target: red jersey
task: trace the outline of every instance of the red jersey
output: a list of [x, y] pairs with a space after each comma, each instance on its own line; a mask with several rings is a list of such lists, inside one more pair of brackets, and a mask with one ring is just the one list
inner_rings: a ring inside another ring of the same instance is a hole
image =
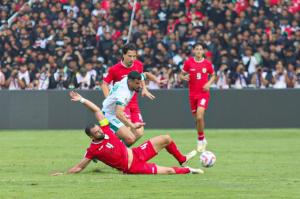
[[190, 57], [190, 58], [186, 60], [183, 67], [183, 71], [188, 73], [190, 78], [189, 83], [189, 95], [192, 96], [197, 96], [202, 95], [204, 94], [209, 95], [209, 91], [205, 91], [204, 92], [203, 87], [209, 80], [209, 74], [213, 74], [214, 72], [213, 66], [212, 66], [211, 62], [206, 59], [201, 60], [203, 61], [198, 62], [192, 57]]
[[87, 150], [86, 155], [85, 153], [85, 158], [89, 159], [93, 159], [96, 158], [109, 166], [110, 166], [119, 170], [124, 171], [128, 170], [128, 155], [127, 148], [120, 140], [111, 130], [109, 126], [110, 125], [103, 127], [101, 127], [105, 135], [105, 137], [102, 141], [98, 142], [92, 142]]
[[[123, 62], [121, 61], [109, 68], [107, 76], [103, 78], [103, 81], [107, 83], [108, 84], [112, 83], [114, 84], [119, 81], [121, 80], [126, 76], [132, 71], [136, 71], [140, 73], [144, 72], [143, 71], [143, 64], [139, 60], [135, 60], [132, 65], [133, 66], [129, 67], [125, 66]], [[128, 106], [138, 106], [137, 95], [137, 93], [135, 93], [131, 100], [128, 104]]]

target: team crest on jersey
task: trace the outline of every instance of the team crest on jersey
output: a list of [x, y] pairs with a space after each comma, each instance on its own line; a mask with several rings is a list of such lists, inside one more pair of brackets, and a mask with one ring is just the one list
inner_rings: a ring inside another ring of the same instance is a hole
[[207, 71], [206, 67], [205, 69], [204, 67], [202, 70], [203, 73], [206, 73]]

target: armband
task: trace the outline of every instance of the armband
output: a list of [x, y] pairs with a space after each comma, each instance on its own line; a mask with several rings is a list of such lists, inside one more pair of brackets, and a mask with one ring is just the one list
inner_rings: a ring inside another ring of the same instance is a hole
[[147, 78], [145, 74], [143, 73], [141, 73], [141, 80], [147, 80]]
[[84, 103], [86, 100], [86, 99], [82, 97], [80, 100], [80, 103]]
[[106, 119], [104, 119], [100, 121], [99, 122], [99, 123], [101, 127], [109, 125], [109, 123], [108, 119], [104, 118]]

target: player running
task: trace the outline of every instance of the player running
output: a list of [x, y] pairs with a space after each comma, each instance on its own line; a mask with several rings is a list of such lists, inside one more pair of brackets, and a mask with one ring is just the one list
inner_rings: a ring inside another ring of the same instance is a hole
[[[92, 141], [84, 157], [80, 162], [70, 169], [67, 173], [79, 173], [90, 163], [92, 159], [96, 158], [104, 163], [125, 173], [130, 174], [184, 174], [191, 173], [200, 174], [204, 172], [200, 169], [196, 169], [188, 167], [169, 167], [159, 166], [153, 163], [148, 163], [147, 161], [153, 158], [160, 151], [164, 148], [168, 151], [167, 152], [174, 156], [181, 165], [186, 165], [187, 162], [196, 155], [196, 152], [192, 154], [191, 153], [185, 156], [179, 151], [175, 143], [169, 135], [163, 135], [154, 137], [137, 147], [131, 149], [126, 147], [124, 143], [122, 143], [110, 129], [108, 120], [104, 116], [100, 108], [90, 101], [84, 98], [76, 92], [71, 91], [70, 94], [71, 100], [77, 102], [81, 102], [94, 113], [96, 118], [99, 122], [100, 126], [93, 124], [88, 125], [85, 130], [86, 134], [92, 139]], [[51, 175], [61, 175], [65, 173], [55, 173]]]
[[197, 151], [201, 152], [205, 151], [207, 144], [205, 137], [204, 130], [204, 117], [205, 111], [208, 107], [209, 100], [210, 98], [210, 94], [209, 90], [211, 85], [215, 80], [215, 73], [211, 62], [204, 58], [204, 44], [196, 43], [193, 48], [194, 57], [191, 57], [185, 61], [180, 78], [183, 80], [188, 81], [189, 85], [189, 95], [190, 105], [191, 111], [195, 119], [196, 123], [196, 127], [198, 132], [198, 136]]
[[132, 71], [120, 81], [115, 84], [110, 91], [109, 95], [107, 97], [103, 102], [103, 107], [102, 109], [106, 118], [110, 121], [110, 127], [113, 129], [117, 136], [125, 142], [127, 146], [129, 146], [136, 142], [142, 135], [142, 132], [137, 130], [145, 124], [142, 122], [138, 122], [134, 123], [129, 120], [125, 115], [125, 108], [136, 93], [140, 90], [142, 82], [142, 75], [136, 71]]
[[[132, 71], [136, 71], [143, 74], [143, 63], [137, 60], [137, 50], [134, 44], [129, 43], [124, 46], [122, 50], [123, 52], [123, 59], [118, 63], [111, 67], [110, 68], [107, 75], [104, 79], [101, 87], [105, 98], [109, 96], [109, 85], [120, 81]], [[136, 92], [126, 107], [124, 111], [126, 116], [133, 124], [138, 123], [143, 123], [141, 112], [138, 103], [137, 95]], [[147, 89], [144, 81], [141, 82], [142, 92], [142, 96], [146, 96], [153, 100], [155, 97]], [[145, 72], [145, 77], [159, 84], [164, 83], [160, 80], [150, 73]], [[136, 129], [137, 134], [141, 136], [144, 131], [143, 126]]]

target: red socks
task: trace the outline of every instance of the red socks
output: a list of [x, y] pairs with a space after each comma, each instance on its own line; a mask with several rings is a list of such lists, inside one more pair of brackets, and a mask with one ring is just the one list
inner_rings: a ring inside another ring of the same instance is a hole
[[172, 141], [166, 148], [166, 150], [176, 158], [180, 164], [186, 161], [186, 157], [179, 151], [175, 143]]
[[190, 169], [188, 168], [182, 168], [176, 167], [172, 167], [175, 171], [176, 174], [185, 174], [190, 173]]
[[198, 139], [199, 141], [204, 140], [205, 136], [204, 137], [204, 132], [198, 132]]

